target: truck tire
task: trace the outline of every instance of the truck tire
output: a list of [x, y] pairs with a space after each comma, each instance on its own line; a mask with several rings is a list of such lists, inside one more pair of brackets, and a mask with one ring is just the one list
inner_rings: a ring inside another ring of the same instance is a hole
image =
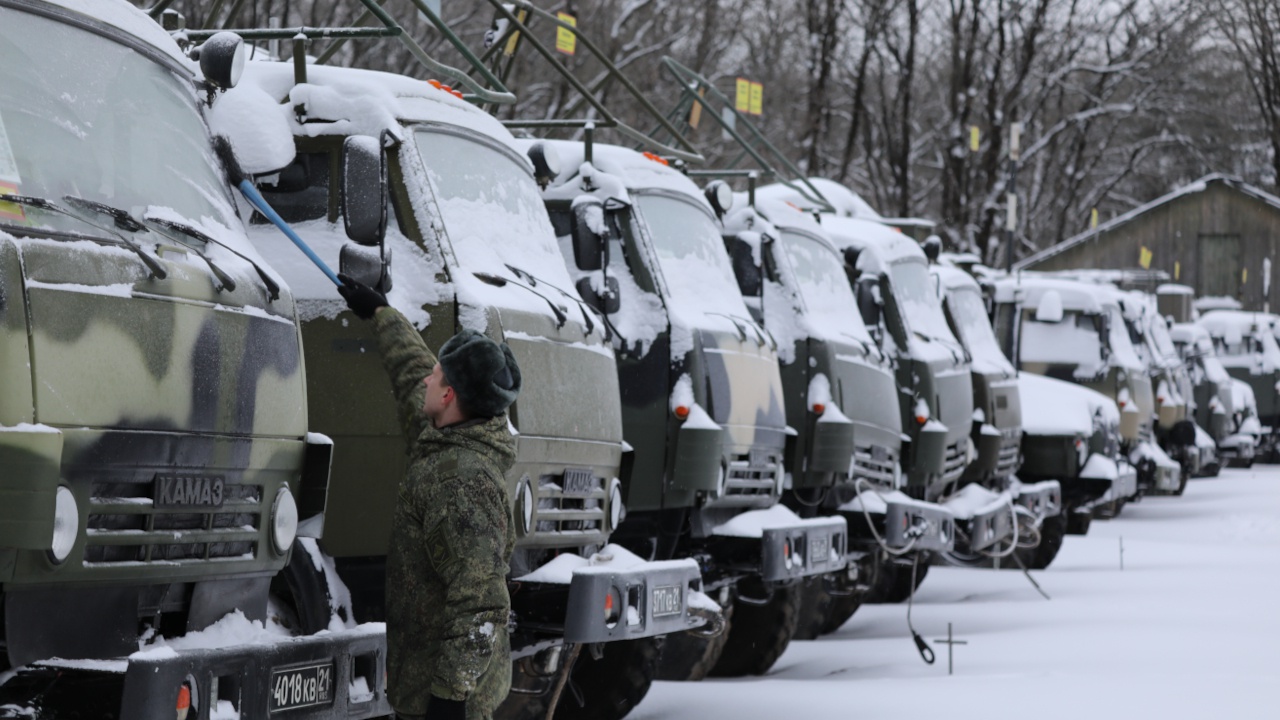
[[1030, 551], [1029, 556], [1024, 562], [1028, 569], [1045, 569], [1051, 564], [1060, 550], [1067, 532], [1068, 521], [1064, 512], [1054, 516], [1045, 518], [1040, 529], [1040, 543]]
[[700, 681], [707, 677], [720, 658], [731, 631], [734, 606], [732, 602], [722, 607], [725, 626], [720, 634], [710, 637], [694, 632], [673, 633], [666, 637], [656, 679], [674, 681]]
[[[292, 611], [298, 627], [292, 628], [297, 634], [306, 635], [329, 629], [331, 618], [335, 611], [330, 589], [330, 581], [323, 568], [317, 569], [307, 548], [303, 546], [304, 539], [299, 538], [294, 541], [288, 564], [271, 580], [271, 594]], [[349, 608], [345, 608], [346, 617], [351, 617]], [[335, 576], [332, 580], [342, 581]], [[340, 614], [344, 608], [338, 608]]]
[[891, 580], [887, 587], [883, 596], [882, 603], [900, 603], [905, 601], [923, 582], [928, 572], [929, 564], [927, 557], [922, 557], [916, 566], [913, 585], [912, 570], [910, 566], [903, 565], [895, 566], [890, 576]]
[[796, 630], [801, 602], [801, 591], [799, 585], [775, 589], [770, 595], [761, 582], [750, 580], [746, 591], [751, 596], [765, 596], [769, 598], [762, 604], [756, 604], [743, 600], [740, 594], [734, 601], [734, 622], [729, 625], [726, 632], [727, 638], [719, 660], [711, 670], [711, 675], [721, 677], [738, 677], [748, 675], [761, 675], [770, 669], [785, 650]]
[[[579, 656], [572, 670], [570, 681], [574, 687], [564, 689], [555, 711], [555, 720], [620, 720], [639, 704], [649, 690], [655, 677], [663, 651], [664, 637], [656, 637], [607, 643], [602, 645], [603, 653], [598, 660], [585, 651]], [[573, 689], [581, 693], [581, 705]]]
[[1064, 510], [1064, 514], [1067, 516], [1066, 533], [1072, 535], [1086, 535], [1093, 519], [1093, 515], [1091, 511], [1081, 512], [1074, 508], [1068, 510]]
[[827, 615], [824, 619], [820, 634], [825, 635], [835, 632], [843, 626], [856, 612], [863, 602], [856, 594], [846, 596], [833, 596]]
[[823, 629], [826, 625], [835, 599], [827, 590], [825, 575], [805, 577], [801, 582], [799, 590], [801, 596], [797, 626], [793, 639], [798, 640], [812, 640], [823, 634]]

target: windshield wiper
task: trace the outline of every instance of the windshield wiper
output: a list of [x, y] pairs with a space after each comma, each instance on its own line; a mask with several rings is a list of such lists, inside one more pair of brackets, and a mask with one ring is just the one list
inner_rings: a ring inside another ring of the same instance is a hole
[[148, 223], [183, 234], [203, 242], [219, 246], [251, 265], [262, 281], [268, 292], [269, 300], [273, 301], [279, 298], [280, 286], [255, 261], [242, 253], [210, 236], [206, 233], [190, 225], [177, 221], [144, 214], [143, 219]]
[[[96, 201], [71, 195], [64, 195], [63, 199], [77, 208], [105, 215], [112, 219], [116, 228], [133, 233], [145, 232], [150, 233], [150, 229], [130, 215], [127, 211]], [[237, 285], [232, 278], [219, 267], [198, 248], [186, 242], [172, 238], [177, 242], [194, 253], [204, 261], [221, 284], [218, 290], [235, 291]]]
[[113, 230], [104, 227], [66, 209], [45, 198], [13, 194], [4, 196], [4, 201], [14, 203], [62, 215], [90, 226], [115, 237], [116, 241], [92, 236], [83, 236], [87, 239], [101, 243], [122, 245], [136, 254], [147, 267], [152, 277], [160, 280], [167, 278], [167, 273], [163, 267], [157, 260], [146, 253], [136, 244]]
[[487, 284], [497, 287], [502, 287], [508, 284], [523, 288], [544, 300], [552, 310], [557, 322], [557, 328], [562, 328], [567, 321], [567, 315], [552, 301], [544, 295], [527, 284], [504, 278], [488, 273], [472, 272], [474, 276]]
[[584, 319], [587, 333], [590, 334], [594, 328], [594, 324], [590, 317], [587, 306], [581, 299], [561, 288], [551, 283], [541, 279], [522, 269], [507, 263], [503, 263], [509, 270], [518, 277], [523, 277], [529, 281], [530, 285], [535, 287], [540, 284], [546, 285], [557, 291], [577, 304]]

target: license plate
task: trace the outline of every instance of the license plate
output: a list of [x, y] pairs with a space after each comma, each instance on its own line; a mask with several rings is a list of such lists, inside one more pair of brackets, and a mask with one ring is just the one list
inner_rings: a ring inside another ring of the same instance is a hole
[[652, 592], [652, 616], [656, 618], [681, 614], [683, 610], [681, 599], [681, 586], [662, 586], [654, 588]]
[[587, 469], [572, 469], [566, 469], [563, 478], [563, 492], [567, 495], [588, 495], [599, 486], [591, 470]]
[[270, 712], [275, 713], [300, 708], [332, 704], [333, 700], [334, 665], [331, 661], [307, 666], [277, 670], [273, 670], [270, 701]]
[[818, 536], [811, 536], [809, 539], [809, 559], [810, 565], [816, 565], [825, 564], [828, 560], [828, 556], [830, 548], [830, 537], [823, 535]]

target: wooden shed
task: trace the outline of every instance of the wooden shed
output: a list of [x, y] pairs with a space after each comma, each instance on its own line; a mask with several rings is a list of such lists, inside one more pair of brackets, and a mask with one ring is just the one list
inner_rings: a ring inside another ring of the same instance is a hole
[[[1172, 281], [1194, 287], [1197, 296], [1227, 296], [1236, 298], [1248, 309], [1263, 309], [1263, 272], [1280, 258], [1280, 198], [1226, 175], [1211, 175], [1014, 264], [1017, 269], [1046, 271], [1089, 268], [1116, 269], [1141, 268], [1145, 254], [1150, 270], [1167, 272]], [[1271, 308], [1280, 308], [1280, 287], [1273, 281], [1269, 288]]]

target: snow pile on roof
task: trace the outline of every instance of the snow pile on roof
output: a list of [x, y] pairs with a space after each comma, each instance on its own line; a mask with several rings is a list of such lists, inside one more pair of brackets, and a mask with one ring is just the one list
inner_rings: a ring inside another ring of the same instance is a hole
[[1222, 343], [1219, 359], [1225, 367], [1238, 368], [1248, 368], [1252, 374], [1264, 374], [1280, 371], [1280, 347], [1277, 343], [1273, 328], [1278, 319], [1275, 315], [1232, 310], [1213, 310], [1200, 317], [1196, 322], [1206, 329], [1215, 340]]
[[1243, 305], [1235, 298], [1224, 296], [1203, 296], [1193, 301], [1193, 308], [1200, 313], [1204, 313], [1213, 310], [1239, 310], [1243, 309]]
[[[855, 192], [837, 182], [825, 178], [811, 177], [807, 181], [834, 209], [835, 216], [879, 221], [882, 216]], [[805, 193], [813, 193], [802, 181], [796, 180], [792, 184], [803, 189], [803, 192], [780, 183], [769, 186], [774, 189], [769, 193], [778, 199], [793, 203], [802, 207], [810, 207], [814, 205], [813, 201], [805, 197]]]
[[188, 68], [197, 69], [196, 65], [183, 55], [176, 43], [162, 27], [148, 15], [125, 0], [44, 0], [44, 1], [95, 19], [119, 29], [155, 47]]

